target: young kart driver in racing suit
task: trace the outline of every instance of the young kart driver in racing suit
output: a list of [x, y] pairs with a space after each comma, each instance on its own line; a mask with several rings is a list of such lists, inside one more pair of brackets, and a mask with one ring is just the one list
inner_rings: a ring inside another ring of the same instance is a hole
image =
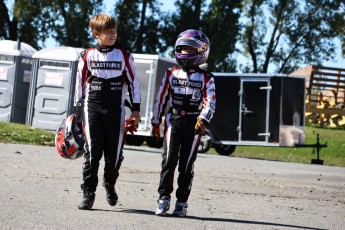
[[194, 162], [197, 156], [198, 145], [200, 138], [211, 119], [215, 110], [215, 86], [212, 74], [199, 68], [199, 66], [207, 61], [210, 48], [209, 40], [205, 34], [200, 31], [191, 29], [180, 33], [175, 44], [175, 56], [180, 67], [177, 66], [167, 70], [161, 84], [155, 103], [151, 121], [152, 125], [152, 136], [160, 138], [160, 133], [159, 126], [167, 104], [170, 99], [170, 108], [165, 117], [164, 128], [164, 151], [162, 155], [160, 181], [158, 189], [159, 197], [156, 215], [165, 215], [170, 207], [171, 194], [173, 191], [174, 172], [178, 162], [178, 187], [176, 191], [176, 197], [177, 199], [175, 209], [172, 214], [175, 216], [185, 216], [187, 212], [187, 203], [191, 190], [192, 182], [194, 174]]
[[128, 89], [132, 106], [132, 112], [131, 117], [135, 119], [134, 125], [137, 125], [140, 119], [140, 105], [141, 101], [139, 83], [132, 55], [129, 50], [116, 46], [115, 43], [117, 36], [117, 28], [116, 21], [106, 14], [100, 14], [91, 18], [90, 27], [94, 36], [98, 39], [98, 43], [92, 48], [86, 49], [82, 54], [79, 62], [76, 82], [75, 101], [75, 105], [82, 104], [82, 118], [85, 137], [83, 172], [83, 183], [80, 185], [83, 192], [83, 199], [77, 208], [89, 211], [92, 207], [94, 202], [96, 189], [98, 182], [98, 175], [99, 162], [102, 157], [103, 153], [105, 162], [103, 180], [103, 185], [106, 190], [108, 204], [112, 206], [116, 205], [118, 198], [115, 189], [115, 184], [119, 175], [119, 171], [123, 158], [122, 154], [125, 122], [125, 109], [124, 105], [127, 89]]

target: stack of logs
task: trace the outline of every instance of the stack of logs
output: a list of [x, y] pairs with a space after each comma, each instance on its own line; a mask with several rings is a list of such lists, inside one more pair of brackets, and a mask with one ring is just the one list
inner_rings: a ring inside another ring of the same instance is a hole
[[322, 127], [330, 127], [345, 128], [345, 69], [311, 65], [310, 66], [291, 73], [292, 76], [302, 76], [306, 77], [306, 113], [305, 115], [307, 123], [318, 123]]

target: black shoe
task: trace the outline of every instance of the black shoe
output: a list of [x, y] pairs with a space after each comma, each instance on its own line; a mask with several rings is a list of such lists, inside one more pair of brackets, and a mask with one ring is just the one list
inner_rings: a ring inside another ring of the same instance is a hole
[[104, 188], [105, 186], [106, 193], [106, 197], [107, 201], [110, 206], [115, 206], [117, 204], [118, 198], [115, 188], [115, 187], [116, 186], [112, 185], [106, 183], [103, 183]]
[[82, 201], [78, 206], [79, 209], [84, 210], [90, 210], [92, 208], [95, 198], [95, 193], [89, 192], [84, 192], [83, 200]]

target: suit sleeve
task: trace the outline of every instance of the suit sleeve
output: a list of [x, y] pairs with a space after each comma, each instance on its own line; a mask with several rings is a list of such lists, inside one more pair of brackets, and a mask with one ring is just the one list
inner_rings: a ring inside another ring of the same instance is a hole
[[131, 104], [132, 104], [132, 111], [140, 111], [141, 98], [140, 91], [140, 85], [134, 61], [133, 55], [130, 52], [128, 62], [125, 62], [126, 81], [127, 81]]
[[87, 59], [86, 61], [87, 54], [86, 56], [86, 51], [83, 51], [79, 59], [77, 72], [76, 77], [75, 89], [74, 102], [74, 106], [76, 106], [78, 101], [84, 96], [85, 92], [85, 87], [88, 70]]
[[199, 118], [201, 118], [208, 122], [210, 122], [212, 118], [215, 111], [216, 105], [216, 101], [215, 84], [213, 76], [211, 73], [207, 73], [204, 75], [205, 81], [205, 83], [203, 91], [203, 105], [202, 110], [199, 116]]
[[167, 70], [163, 78], [159, 89], [157, 94], [153, 110], [153, 114], [151, 119], [151, 123], [154, 124], [160, 124], [161, 122], [162, 117], [164, 114], [167, 103], [170, 97], [169, 91], [170, 91], [170, 82], [171, 71]]

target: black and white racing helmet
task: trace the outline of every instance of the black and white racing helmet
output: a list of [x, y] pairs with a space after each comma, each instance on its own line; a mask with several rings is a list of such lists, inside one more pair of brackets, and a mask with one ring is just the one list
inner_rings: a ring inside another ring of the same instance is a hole
[[[175, 44], [175, 57], [178, 64], [185, 68], [190, 68], [198, 66], [205, 63], [208, 59], [210, 48], [210, 43], [208, 37], [202, 32], [198, 30], [193, 29], [189, 29], [179, 34]], [[183, 46], [190, 46], [196, 48], [198, 52], [194, 54], [182, 54], [181, 51]]]
[[68, 159], [76, 159], [83, 155], [83, 147], [85, 142], [84, 139], [83, 132], [77, 125], [75, 121], [75, 114], [72, 114], [65, 119], [61, 122], [59, 127], [56, 132], [55, 139], [55, 146], [58, 153], [61, 157]]

